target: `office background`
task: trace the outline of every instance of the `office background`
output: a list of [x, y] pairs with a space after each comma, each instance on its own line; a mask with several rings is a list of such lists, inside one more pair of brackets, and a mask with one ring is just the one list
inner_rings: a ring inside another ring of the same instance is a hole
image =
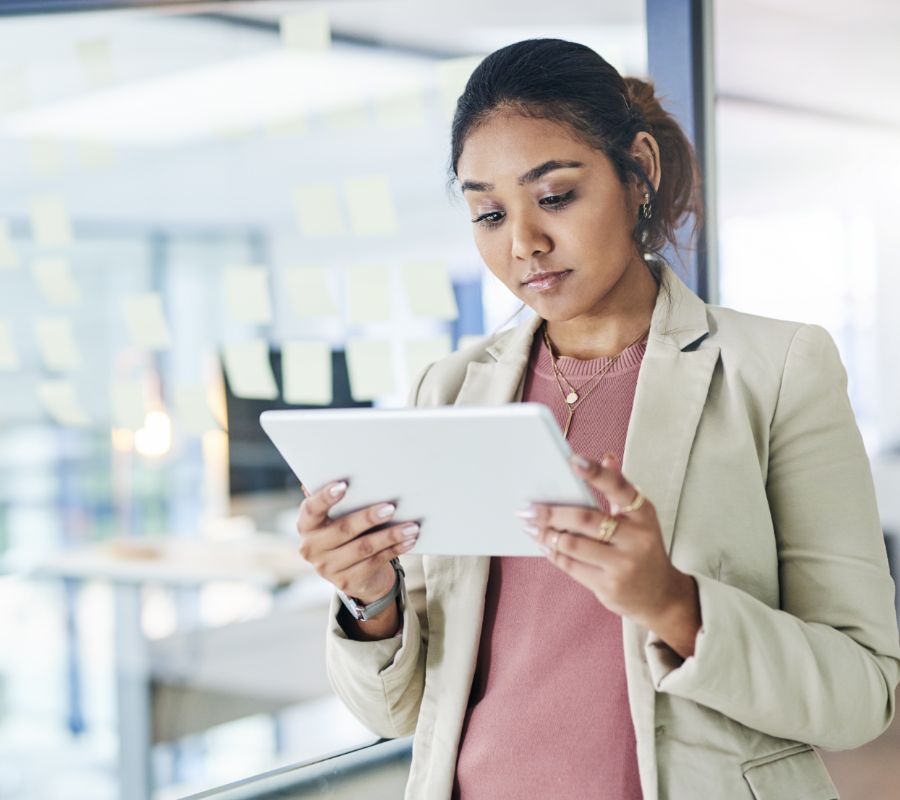
[[[709, 301], [752, 313], [823, 324], [834, 336], [848, 371], [850, 394], [873, 466], [885, 531], [900, 531], [900, 239], [896, 187], [900, 172], [900, 8], [886, 0], [666, 2], [399, 2], [134, 3], [0, 3], [0, 594], [0, 798], [174, 798], [374, 741], [329, 691], [322, 662], [324, 610], [331, 588], [300, 563], [293, 527], [301, 491], [255, 423], [261, 408], [403, 404], [416, 368], [501, 325], [519, 304], [479, 261], [464, 203], [447, 186], [450, 112], [471, 69], [489, 51], [528, 36], [558, 36], [591, 45], [625, 75], [652, 76], [653, 61], [703, 50], [707, 81], [691, 85], [708, 113], [704, 135], [712, 232], [695, 284]], [[831, 756], [829, 765], [846, 798], [887, 798], [876, 782], [895, 780], [900, 736], [893, 730], [859, 753]], [[682, 40], [674, 25], [685, 12], [703, 12], [708, 36]], [[696, 110], [676, 101], [670, 108], [686, 119]]]

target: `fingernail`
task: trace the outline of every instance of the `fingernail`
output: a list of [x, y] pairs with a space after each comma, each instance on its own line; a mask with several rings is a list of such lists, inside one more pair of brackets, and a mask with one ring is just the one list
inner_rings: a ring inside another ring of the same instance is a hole
[[538, 547], [541, 551], [543, 553], [546, 555], [550, 555], [552, 551], [548, 547], [541, 543], [538, 543]]
[[329, 494], [334, 497], [338, 496], [346, 490], [347, 486], [347, 482], [341, 482], [331, 487]]
[[397, 549], [401, 551], [407, 551], [414, 547], [416, 543], [417, 539], [415, 538], [410, 538], [397, 546]]
[[392, 515], [397, 508], [392, 504], [384, 504], [386, 505], [379, 506], [376, 510], [376, 516], [379, 518], [386, 518]]
[[521, 510], [514, 512], [516, 516], [517, 516], [523, 519], [532, 519], [536, 518], [537, 514], [536, 510], [530, 508]]
[[530, 525], [526, 525], [522, 528], [528, 535], [536, 539], [540, 531], [537, 527]]
[[590, 463], [587, 459], [580, 455], [576, 454], [572, 456], [573, 462], [578, 466], [584, 469], [590, 468]]
[[410, 538], [418, 535], [420, 528], [418, 524], [413, 523], [405, 526], [400, 530], [404, 537]]

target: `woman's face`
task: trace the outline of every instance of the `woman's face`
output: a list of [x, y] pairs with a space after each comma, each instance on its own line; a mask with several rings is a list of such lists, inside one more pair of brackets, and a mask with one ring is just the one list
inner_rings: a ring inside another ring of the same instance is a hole
[[[561, 124], [500, 111], [468, 136], [457, 164], [457, 173], [473, 222], [475, 242], [487, 267], [517, 296], [546, 320], [563, 321], [597, 313], [612, 302], [613, 290], [628, 269], [646, 269], [631, 237], [643, 192], [625, 190], [607, 156], [585, 144]], [[528, 276], [541, 272], [569, 272], [546, 288], [526, 285]]]

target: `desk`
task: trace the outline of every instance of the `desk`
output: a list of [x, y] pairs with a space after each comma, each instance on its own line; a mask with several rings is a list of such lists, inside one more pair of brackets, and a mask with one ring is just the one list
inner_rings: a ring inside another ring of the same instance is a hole
[[[177, 537], [118, 539], [71, 549], [16, 571], [28, 578], [61, 579], [67, 583], [94, 580], [110, 581], [114, 586], [117, 723], [120, 747], [119, 760], [120, 797], [124, 800], [148, 800], [152, 795], [151, 749], [154, 737], [151, 710], [151, 668], [150, 649], [141, 627], [143, 584], [154, 584], [177, 588], [196, 588], [212, 581], [236, 581], [247, 582], [275, 592], [303, 577], [318, 578], [310, 566], [298, 555], [295, 540], [274, 535], [258, 533], [228, 540]], [[324, 617], [321, 617], [322, 635], [324, 640]]]

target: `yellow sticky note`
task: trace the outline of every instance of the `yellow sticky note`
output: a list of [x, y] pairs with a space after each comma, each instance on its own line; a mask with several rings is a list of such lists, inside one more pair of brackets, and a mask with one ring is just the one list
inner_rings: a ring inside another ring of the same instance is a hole
[[282, 42], [285, 47], [294, 50], [320, 52], [329, 49], [331, 45], [331, 33], [329, 20], [327, 14], [323, 11], [310, 11], [283, 16], [280, 21], [280, 30]]
[[333, 109], [323, 112], [322, 119], [325, 125], [329, 128], [336, 131], [355, 129], [367, 126], [369, 122], [367, 109], [358, 102], [349, 101]]
[[29, 103], [28, 91], [24, 69], [16, 67], [0, 70], [0, 114], [12, 112], [25, 108]]
[[348, 268], [346, 275], [347, 319], [351, 325], [360, 325], [390, 320], [391, 316], [391, 279], [390, 268], [385, 266], [359, 266]]
[[278, 390], [271, 367], [268, 342], [262, 338], [225, 344], [223, 350], [224, 367], [232, 393], [237, 397], [253, 399], [274, 399], [278, 397]]
[[394, 393], [396, 389], [391, 342], [387, 340], [376, 340], [349, 338], [346, 343], [346, 354], [351, 396], [356, 401], [371, 401], [383, 395]]
[[73, 334], [70, 320], [62, 317], [41, 317], [35, 320], [35, 333], [42, 359], [47, 369], [57, 371], [71, 371], [79, 369], [83, 362]]
[[155, 292], [149, 292], [127, 296], [123, 299], [123, 311], [126, 324], [131, 338], [134, 344], [140, 347], [152, 350], [161, 350], [170, 348], [172, 340], [168, 325], [163, 312], [161, 293]]
[[86, 427], [90, 425], [90, 420], [81, 403], [73, 381], [62, 379], [40, 381], [37, 386], [37, 394], [39, 402], [49, 416], [57, 422], [65, 426]]
[[220, 430], [219, 426], [212, 414], [207, 398], [207, 390], [201, 385], [194, 386], [177, 386], [174, 390], [174, 403], [176, 416], [179, 424], [188, 434], [202, 435], [211, 430]]
[[42, 176], [55, 176], [63, 171], [63, 151], [59, 142], [51, 139], [35, 139], [30, 142], [28, 148], [30, 164], [35, 173]]
[[338, 308], [329, 285], [329, 271], [326, 267], [308, 266], [310, 267], [288, 268], [283, 271], [284, 287], [291, 310], [298, 318], [316, 318], [338, 315]]
[[236, 321], [251, 324], [269, 324], [272, 320], [272, 313], [268, 281], [268, 270], [261, 266], [236, 266], [226, 268], [224, 278], [226, 306], [231, 317]]
[[464, 335], [459, 337], [457, 345], [457, 350], [462, 350], [474, 344], [483, 342], [487, 337], [486, 333], [479, 335]]
[[295, 115], [272, 121], [265, 125], [265, 132], [269, 135], [275, 137], [289, 137], [302, 135], [306, 133], [308, 129], [308, 122], [305, 114], [295, 114]]
[[337, 237], [346, 234], [346, 229], [336, 187], [327, 183], [298, 185], [293, 194], [294, 204], [302, 234], [312, 238]]
[[420, 89], [397, 94], [393, 94], [379, 98], [375, 103], [376, 121], [379, 127], [387, 129], [393, 129], [425, 126], [427, 116], [424, 95]]
[[100, 141], [82, 141], [78, 143], [78, 156], [82, 166], [89, 169], [97, 169], [106, 168], [112, 166], [114, 159], [113, 151], [107, 143]]
[[291, 341], [283, 343], [282, 352], [283, 398], [287, 403], [303, 405], [330, 405], [333, 400], [333, 379], [331, 346], [326, 342], [300, 341]]
[[64, 200], [59, 195], [46, 195], [33, 198], [31, 205], [31, 221], [33, 238], [39, 247], [52, 248], [64, 248], [70, 246], [73, 237], [71, 221]]
[[138, 430], [144, 426], [147, 413], [147, 409], [143, 391], [139, 382], [118, 380], [112, 382], [111, 389], [112, 427]]
[[436, 64], [439, 95], [442, 112], [446, 119], [450, 120], [454, 115], [459, 96], [461, 95], [474, 69], [483, 60], [483, 56], [464, 56], [440, 61]]
[[16, 371], [20, 369], [21, 364], [9, 324], [4, 320], [0, 320], [0, 372], [5, 372]]
[[388, 176], [383, 174], [373, 174], [346, 179], [344, 183], [345, 195], [353, 233], [357, 235], [388, 235], [396, 233], [398, 229], [397, 219]]
[[458, 308], [446, 265], [442, 262], [415, 262], [404, 265], [402, 272], [411, 312], [414, 316], [446, 320], [458, 319]]
[[408, 383], [412, 381], [419, 371], [427, 365], [444, 357], [452, 352], [450, 335], [439, 335], [441, 336], [430, 337], [407, 341], [405, 345], [405, 364]]
[[0, 219], [0, 270], [9, 269], [16, 269], [19, 265], [19, 256], [13, 244], [11, 232], [8, 222], [4, 219]]
[[94, 88], [106, 86], [114, 82], [114, 74], [110, 49], [109, 40], [102, 38], [87, 40], [77, 42], [77, 51], [88, 85]]
[[59, 306], [70, 306], [78, 304], [81, 299], [81, 293], [76, 283], [67, 259], [60, 257], [44, 257], [34, 261], [32, 265], [32, 273], [42, 295], [49, 304]]

